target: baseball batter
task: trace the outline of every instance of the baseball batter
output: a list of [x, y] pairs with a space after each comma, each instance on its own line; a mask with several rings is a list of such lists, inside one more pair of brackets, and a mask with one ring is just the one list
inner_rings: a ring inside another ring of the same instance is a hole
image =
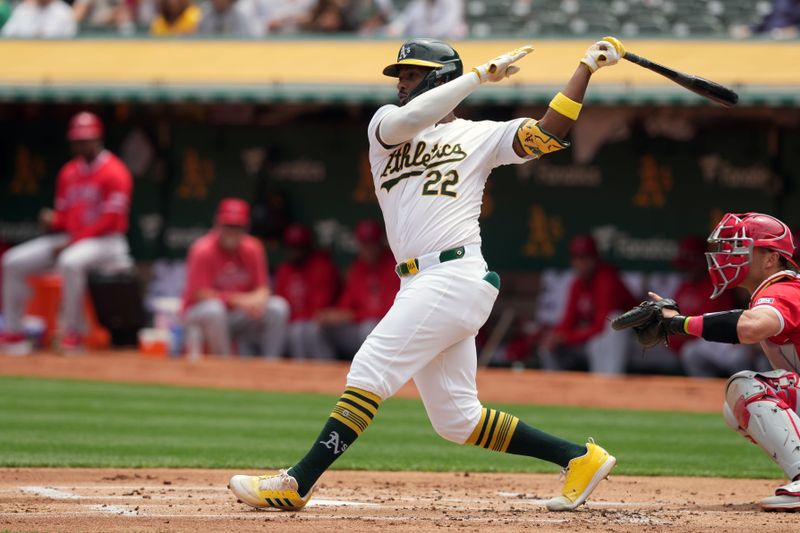
[[595, 443], [575, 444], [530, 427], [511, 414], [482, 406], [477, 396], [475, 336], [488, 317], [501, 285], [497, 274], [488, 270], [482, 255], [479, 216], [485, 183], [492, 169], [502, 165], [519, 164], [569, 146], [562, 139], [578, 117], [591, 75], [599, 68], [615, 64], [624, 52], [621, 42], [609, 37], [590, 46], [564, 90], [555, 96], [541, 120], [522, 118], [506, 122], [460, 120], [453, 115], [456, 105], [486, 82], [500, 82], [520, 69], [514, 64], [533, 50], [528, 46], [506, 53], [464, 74], [461, 59], [452, 47], [441, 41], [417, 39], [402, 44], [396, 61], [384, 69], [383, 74], [397, 78], [399, 105], [383, 105], [368, 124], [369, 154], [375, 189], [383, 214], [401, 286], [391, 309], [373, 330], [355, 356], [347, 380], [346, 389], [308, 453], [291, 468], [271, 476], [233, 475], [228, 486], [240, 500], [254, 507], [299, 510], [308, 502], [318, 478], [368, 427], [382, 402], [413, 378], [435, 431], [447, 440], [502, 452], [530, 456], [555, 463], [566, 469], [562, 494], [546, 502], [548, 510], [571, 510], [582, 504], [615, 464], [616, 459]]
[[776, 489], [775, 495], [761, 500], [761, 508], [770, 511], [800, 511], [800, 356], [800, 276], [797, 265], [792, 258], [795, 248], [791, 232], [783, 222], [771, 216], [758, 213], [733, 214], [727, 213], [707, 239], [714, 249], [706, 254], [709, 274], [714, 287], [711, 299], [721, 295], [726, 289], [741, 286], [751, 294], [748, 310], [737, 309], [694, 316], [683, 316], [677, 311], [675, 302], [651, 293], [654, 302], [645, 302], [614, 321], [640, 317], [645, 320], [636, 326], [640, 342], [647, 344], [671, 334], [687, 335], [715, 342], [734, 344], [760, 344], [774, 370], [767, 372], [742, 371], [733, 375], [727, 383], [723, 411], [724, 417], [729, 426], [759, 446], [779, 465], [791, 482]]

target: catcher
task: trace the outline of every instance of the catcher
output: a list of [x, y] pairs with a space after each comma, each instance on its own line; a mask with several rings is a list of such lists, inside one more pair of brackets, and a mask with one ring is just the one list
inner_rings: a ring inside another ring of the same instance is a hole
[[725, 421], [735, 430], [761, 447], [787, 475], [791, 482], [775, 490], [775, 495], [761, 500], [762, 509], [770, 511], [800, 511], [800, 386], [798, 350], [800, 346], [800, 275], [793, 259], [794, 245], [791, 232], [783, 222], [771, 216], [758, 213], [733, 214], [727, 213], [708, 238], [713, 250], [706, 253], [709, 274], [714, 287], [712, 300], [729, 288], [741, 286], [751, 294], [749, 309], [738, 309], [695, 316], [681, 316], [676, 302], [649, 292], [652, 301], [645, 302], [613, 320], [612, 325], [617, 330], [633, 328], [640, 343], [647, 348], [666, 341], [669, 335], [685, 335], [701, 337], [709, 341], [728, 343], [760, 344], [774, 370], [762, 373], [743, 371], [734, 374], [727, 383], [723, 411]]

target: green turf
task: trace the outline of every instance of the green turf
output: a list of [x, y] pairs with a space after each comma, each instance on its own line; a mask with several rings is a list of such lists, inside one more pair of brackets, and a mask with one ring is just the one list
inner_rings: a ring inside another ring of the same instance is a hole
[[[169, 467], [196, 467], [254, 469], [285, 467], [297, 460], [317, 435], [335, 400], [333, 396], [253, 392], [10, 377], [0, 377], [0, 466]], [[690, 414], [493, 404], [544, 430], [579, 442], [591, 435], [618, 457], [617, 474], [668, 475], [708, 475], [732, 477], [780, 477], [780, 472], [760, 450], [727, 428], [719, 414]], [[548, 463], [449, 443], [434, 434], [420, 401], [392, 399], [382, 405], [373, 425], [336, 464], [335, 468], [393, 470], [556, 472], [558, 468]]]

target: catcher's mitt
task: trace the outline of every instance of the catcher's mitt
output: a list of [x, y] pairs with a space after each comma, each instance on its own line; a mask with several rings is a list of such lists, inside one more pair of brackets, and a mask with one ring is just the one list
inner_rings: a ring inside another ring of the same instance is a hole
[[665, 308], [674, 310], [680, 313], [677, 303], [672, 299], [662, 299], [657, 301], [645, 301], [616, 318], [612, 322], [612, 326], [615, 330], [634, 329], [639, 343], [646, 349], [666, 342], [668, 333], [665, 327], [662, 310]]

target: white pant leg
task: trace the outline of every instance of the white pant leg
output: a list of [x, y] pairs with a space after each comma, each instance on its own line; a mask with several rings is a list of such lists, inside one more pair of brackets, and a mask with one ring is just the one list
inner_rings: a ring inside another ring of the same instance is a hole
[[478, 399], [476, 381], [477, 355], [474, 337], [468, 337], [448, 348], [432, 360], [413, 377], [432, 425], [440, 436], [455, 443], [464, 444], [481, 418], [482, 406]]
[[361, 322], [335, 326], [324, 327], [323, 332], [325, 336], [339, 352], [340, 351], [350, 358], [355, 354], [379, 321], [377, 320], [365, 320]]
[[7, 251], [2, 257], [3, 265], [3, 312], [6, 329], [11, 332], [20, 332], [22, 328], [22, 319], [25, 307], [25, 303], [29, 293], [26, 277], [52, 268], [55, 264], [54, 250], [69, 243], [69, 238], [67, 234], [59, 233], [39, 237], [16, 246]]
[[[629, 333], [615, 331], [611, 326], [611, 321], [607, 320], [606, 325], [602, 332], [587, 341], [586, 346], [586, 351], [590, 373], [616, 374], [623, 374], [626, 370], [631, 346]], [[617, 312], [611, 315], [616, 316]]]
[[261, 345], [262, 353], [268, 357], [279, 357], [283, 355], [286, 346], [287, 326], [290, 313], [290, 307], [287, 300], [280, 296], [276, 295], [272, 295], [268, 299], [263, 321], [263, 327], [261, 337]]
[[347, 380], [348, 385], [369, 391], [384, 399], [389, 397], [427, 365], [434, 357], [464, 339], [474, 337], [489, 315], [498, 293], [497, 289], [482, 278], [486, 272], [486, 266], [481, 256], [443, 263], [426, 269], [414, 276], [404, 279], [393, 306], [375, 328], [355, 355]]
[[57, 271], [61, 275], [62, 281], [64, 323], [66, 331], [85, 332], [85, 316], [83, 310], [83, 302], [87, 278], [88, 269], [108, 265], [121, 264], [126, 261], [129, 254], [127, 241], [124, 235], [114, 234], [99, 237], [83, 239], [63, 250], [59, 255], [56, 263]]
[[789, 479], [794, 479], [800, 476], [800, 409], [800, 379], [796, 374], [783, 370], [775, 370], [764, 373], [757, 373], [750, 371], [741, 371], [731, 377], [727, 383], [724, 413], [725, 420], [731, 427], [757, 444], [782, 469]]
[[706, 341], [702, 339], [693, 339], [685, 344], [681, 350], [682, 361], [688, 375], [700, 377], [717, 377], [721, 375], [730, 376], [738, 372], [752, 367], [753, 363], [751, 348], [746, 345], [736, 345]]
[[210, 353], [227, 356], [231, 354], [231, 344], [228, 317], [228, 312], [224, 303], [217, 299], [208, 299], [194, 305], [187, 310], [184, 319], [186, 327], [197, 327], [201, 330], [204, 341]]
[[288, 302], [282, 297], [273, 295], [267, 301], [266, 307], [262, 316], [258, 318], [253, 318], [241, 311], [233, 311], [228, 314], [228, 322], [232, 337], [236, 343], [239, 355], [264, 355], [271, 358], [280, 357], [283, 353], [286, 339], [287, 325], [290, 312]]
[[288, 344], [290, 356], [297, 359], [322, 359], [329, 360], [335, 358], [334, 349], [324, 337], [321, 327], [316, 321], [308, 320], [292, 322], [288, 329]]

